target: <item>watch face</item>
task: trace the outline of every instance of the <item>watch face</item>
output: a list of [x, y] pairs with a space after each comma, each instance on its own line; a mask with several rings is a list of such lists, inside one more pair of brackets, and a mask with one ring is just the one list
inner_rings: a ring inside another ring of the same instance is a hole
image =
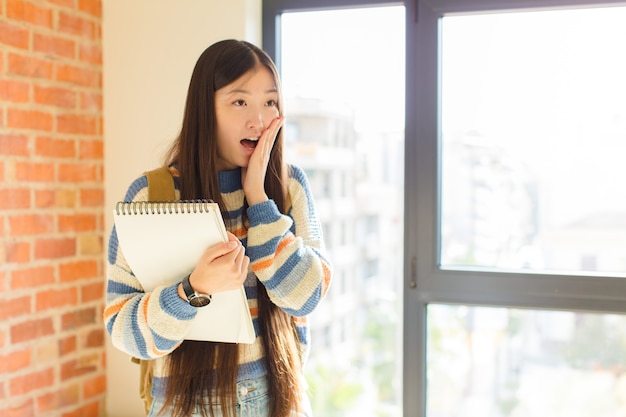
[[211, 297], [200, 294], [196, 294], [198, 295], [192, 296], [189, 300], [189, 304], [195, 307], [202, 307], [208, 305], [211, 301]]

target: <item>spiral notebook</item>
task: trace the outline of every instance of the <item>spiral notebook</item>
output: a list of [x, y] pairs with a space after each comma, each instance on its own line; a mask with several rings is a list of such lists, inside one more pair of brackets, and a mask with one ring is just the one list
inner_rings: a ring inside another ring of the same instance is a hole
[[[224, 223], [217, 203], [206, 201], [143, 202], [117, 203], [113, 213], [119, 244], [129, 265], [147, 293], [157, 287], [170, 285], [180, 281], [192, 271], [207, 247], [228, 240]], [[253, 343], [255, 339], [255, 334], [245, 291], [242, 285], [240, 289], [213, 294], [211, 303], [204, 307], [200, 307], [190, 330], [184, 339], [222, 342]]]

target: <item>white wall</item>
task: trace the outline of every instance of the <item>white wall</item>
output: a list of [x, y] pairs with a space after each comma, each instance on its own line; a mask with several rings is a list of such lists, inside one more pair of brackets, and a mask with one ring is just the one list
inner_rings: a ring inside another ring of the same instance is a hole
[[[112, 209], [116, 201], [122, 199], [129, 183], [144, 171], [157, 167], [167, 146], [179, 131], [187, 88], [194, 64], [201, 52], [213, 42], [227, 38], [245, 39], [260, 46], [261, 34], [261, 0], [186, 0], [182, 1], [160, 0], [103, 0], [103, 52], [105, 171], [106, 207]], [[138, 366], [129, 362], [129, 356], [117, 350], [108, 341], [107, 350], [107, 417], [143, 417], [143, 407], [138, 395]], [[107, 236], [112, 224], [112, 217], [107, 215], [105, 228]]]

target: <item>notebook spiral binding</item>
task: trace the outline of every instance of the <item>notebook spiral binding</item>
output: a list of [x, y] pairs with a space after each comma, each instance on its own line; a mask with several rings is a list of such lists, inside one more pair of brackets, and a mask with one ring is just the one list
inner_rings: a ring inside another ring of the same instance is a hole
[[157, 214], [190, 213], [197, 213], [210, 212], [214, 200], [188, 200], [166, 201], [146, 201], [120, 202], [116, 203], [115, 210], [118, 215], [136, 215]]

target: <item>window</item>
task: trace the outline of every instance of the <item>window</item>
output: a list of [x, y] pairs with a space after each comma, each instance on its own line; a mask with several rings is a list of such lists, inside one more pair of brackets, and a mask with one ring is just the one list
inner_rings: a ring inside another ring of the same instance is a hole
[[441, 19], [442, 173], [442, 233], [441, 263], [445, 266], [471, 266], [532, 271], [570, 271], [616, 274], [626, 272], [626, 253], [620, 249], [626, 247], [626, 193], [615, 190], [610, 178], [626, 178], [626, 165], [621, 161], [626, 152], [626, 82], [626, 56], [619, 52], [626, 37], [626, 8], [600, 8], [498, 13], [448, 16]]
[[[327, 328], [330, 335], [319, 342], [312, 338], [312, 351], [305, 370], [315, 414], [330, 417], [373, 415], [384, 417], [400, 416], [402, 403], [401, 378], [402, 292], [402, 193], [404, 90], [404, 8], [399, 5], [346, 10], [285, 12], [280, 15], [280, 65], [287, 118], [287, 132], [296, 136], [288, 139], [286, 150], [288, 160], [306, 168], [312, 184], [317, 183], [314, 195], [324, 230], [327, 247], [336, 272], [331, 294], [311, 317], [310, 324], [315, 336]], [[383, 233], [378, 233], [377, 224], [386, 225]]]
[[[358, 339], [359, 320], [373, 321], [366, 334], [380, 334], [401, 326], [402, 342], [382, 349], [402, 356], [400, 379], [391, 362], [377, 364], [365, 355], [341, 376], [327, 381], [333, 390], [345, 394], [359, 385], [347, 376], [356, 369], [376, 368], [389, 390], [378, 384], [377, 396], [395, 400], [374, 402], [383, 416], [453, 417], [505, 417], [545, 415], [606, 416], [622, 413], [620, 388], [626, 381], [617, 370], [625, 366], [620, 354], [626, 344], [626, 335], [610, 330], [626, 325], [625, 196], [617, 179], [626, 177], [620, 157], [626, 153], [625, 64], [620, 44], [624, 34], [624, 2], [608, 0], [600, 7], [586, 0], [431, 0], [395, 2], [359, 0], [269, 0], [264, 2], [264, 46], [283, 64], [286, 54], [283, 20], [301, 12], [350, 11], [342, 17], [345, 33], [354, 34], [352, 19], [371, 6], [402, 8], [406, 43], [403, 85], [405, 90], [401, 141], [391, 132], [372, 137], [362, 133], [352, 138], [348, 128], [334, 131], [345, 138], [332, 139], [344, 148], [376, 150], [371, 153], [344, 153], [341, 158], [359, 195], [381, 197], [373, 180], [403, 184], [401, 217], [385, 216], [364, 217], [350, 226], [361, 236], [371, 221], [377, 224], [380, 239], [369, 247], [394, 247], [388, 236], [403, 235], [403, 256], [364, 260], [356, 269], [344, 264], [350, 253], [333, 254], [354, 278], [356, 293], [386, 275], [399, 273], [401, 279], [383, 281], [383, 291], [369, 301], [391, 296], [392, 303], [380, 303], [369, 314], [362, 305], [355, 305], [354, 328], [346, 328], [344, 347], [360, 358], [363, 351], [351, 343]], [[325, 68], [306, 78], [340, 78], [347, 83], [355, 77], [344, 71], [348, 54], [322, 55], [311, 46], [329, 34], [330, 20], [308, 31], [310, 44], [299, 46], [309, 53], [305, 63], [324, 61]], [[376, 78], [379, 83], [362, 84], [372, 91], [394, 83], [394, 77]], [[396, 67], [376, 52], [366, 54], [371, 62], [384, 62], [390, 72]], [[345, 297], [329, 314], [338, 318], [351, 302]], [[401, 294], [403, 320], [395, 320], [397, 297]], [[359, 34], [375, 45], [385, 34]], [[340, 205], [328, 204], [330, 218], [343, 211]], [[373, 198], [357, 199], [365, 215]], [[280, 68], [288, 84], [290, 63]], [[401, 407], [384, 407], [401, 397]], [[542, 389], [546, 381], [562, 390]], [[564, 395], [569, 401], [549, 401]], [[584, 380], [585, 394], [577, 394]], [[592, 30], [597, 19], [601, 28]], [[404, 163], [398, 171], [399, 155]]]

